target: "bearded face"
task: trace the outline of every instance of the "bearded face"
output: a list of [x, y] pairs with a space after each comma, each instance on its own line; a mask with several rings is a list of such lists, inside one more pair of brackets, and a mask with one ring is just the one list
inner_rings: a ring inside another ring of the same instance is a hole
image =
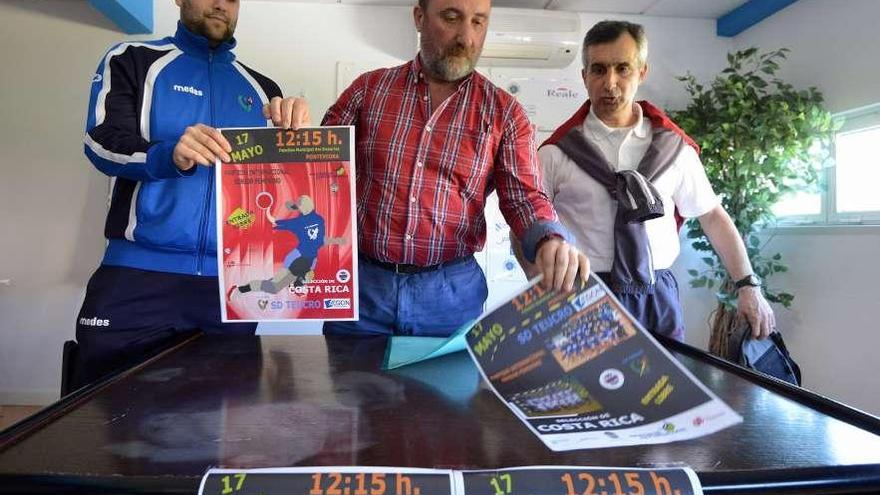
[[490, 0], [429, 0], [425, 6], [416, 8], [416, 24], [421, 34], [420, 41], [420, 55], [425, 71], [431, 76], [439, 80], [450, 82], [458, 81], [472, 73], [480, 56], [485, 38], [490, 6]]
[[239, 0], [177, 0], [181, 13], [181, 21], [191, 32], [206, 37], [213, 48], [232, 38], [236, 27], [239, 9]]
[[458, 41], [453, 40], [444, 44], [433, 38], [429, 32], [423, 32], [421, 38], [421, 55], [423, 64], [430, 73], [437, 78], [449, 82], [457, 81], [472, 73], [478, 61], [482, 47], [469, 47]]

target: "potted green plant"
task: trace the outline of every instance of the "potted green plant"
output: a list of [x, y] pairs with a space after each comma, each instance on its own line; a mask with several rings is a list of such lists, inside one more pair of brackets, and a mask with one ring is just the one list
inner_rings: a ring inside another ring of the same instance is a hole
[[[761, 54], [753, 47], [728, 54], [728, 66], [707, 86], [701, 85], [691, 73], [679, 77], [692, 99], [686, 109], [668, 113], [701, 147], [701, 158], [712, 186], [735, 223], [744, 241], [755, 273], [763, 280], [766, 299], [789, 309], [795, 295], [766, 283], [773, 275], [787, 270], [780, 253], [764, 253], [764, 242], [756, 234], [774, 219], [772, 206], [788, 193], [817, 185], [819, 166], [837, 129], [831, 114], [824, 109], [822, 94], [814, 87], [799, 91], [776, 76], [788, 50], [784, 48]], [[731, 281], [698, 223], [691, 220], [687, 225], [687, 235], [696, 250], [705, 253], [703, 270], [689, 270], [691, 286], [715, 290], [717, 305], [710, 317], [711, 330], [709, 352], [728, 358], [728, 342], [736, 327], [736, 296]]]

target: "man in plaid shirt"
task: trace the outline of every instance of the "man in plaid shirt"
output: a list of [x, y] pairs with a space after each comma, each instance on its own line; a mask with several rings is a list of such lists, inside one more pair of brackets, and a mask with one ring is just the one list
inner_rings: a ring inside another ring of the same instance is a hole
[[398, 67], [369, 72], [356, 79], [324, 116], [323, 125], [356, 125], [357, 213], [360, 256], [360, 320], [356, 322], [326, 322], [324, 332], [330, 334], [386, 334], [446, 336], [479, 315], [487, 295], [486, 280], [472, 254], [483, 247], [487, 233], [483, 211], [487, 194], [497, 188], [502, 212], [516, 237], [522, 240], [525, 258], [540, 265], [545, 287], [571, 290], [579, 270], [583, 278], [589, 273], [588, 259], [575, 248], [541, 187], [534, 132], [521, 105], [474, 70], [485, 39], [491, 0], [420, 0], [414, 11], [415, 28], [421, 33], [419, 54], [411, 61]]

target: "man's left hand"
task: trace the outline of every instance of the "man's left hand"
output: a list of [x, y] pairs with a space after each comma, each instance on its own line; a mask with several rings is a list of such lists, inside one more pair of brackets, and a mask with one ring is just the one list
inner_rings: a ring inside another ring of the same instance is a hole
[[768, 337], [776, 328], [775, 315], [769, 304], [763, 295], [760, 287], [745, 286], [738, 290], [738, 306], [737, 313], [738, 317], [746, 319], [749, 323], [751, 328], [751, 336], [756, 339], [763, 339]]
[[587, 257], [574, 246], [557, 237], [553, 237], [542, 242], [539, 246], [534, 266], [544, 275], [540, 285], [546, 289], [551, 289], [571, 291], [574, 287], [574, 283], [579, 273], [582, 280], [586, 280], [589, 276], [590, 270], [590, 263]]
[[264, 106], [263, 111], [264, 118], [271, 119], [275, 126], [287, 129], [291, 129], [295, 130], [301, 127], [306, 127], [311, 125], [309, 106], [307, 102], [304, 98], [294, 97], [280, 98], [282, 97], [273, 97], [268, 104]]

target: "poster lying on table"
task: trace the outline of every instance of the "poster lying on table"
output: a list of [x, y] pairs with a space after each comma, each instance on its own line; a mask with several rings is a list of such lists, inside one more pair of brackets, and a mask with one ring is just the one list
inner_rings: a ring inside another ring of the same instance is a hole
[[577, 494], [608, 495], [703, 495], [702, 487], [696, 473], [690, 467], [663, 468], [603, 467], [589, 466], [526, 466], [489, 470], [455, 471], [456, 479], [460, 480], [458, 492], [468, 495], [542, 494], [553, 495], [573, 495]]
[[341, 126], [290, 130], [270, 128], [225, 129], [221, 131], [232, 147], [230, 162], [216, 164], [216, 190], [219, 276], [222, 317], [224, 322], [309, 320], [357, 320], [357, 241], [355, 221], [353, 127]]
[[454, 473], [450, 470], [419, 468], [356, 466], [317, 466], [311, 467], [262, 468], [240, 470], [211, 468], [201, 479], [198, 495], [258, 494], [267, 495], [454, 495], [461, 492], [456, 491]]
[[554, 451], [661, 443], [700, 437], [741, 422], [742, 418], [695, 378], [632, 318], [600, 280], [593, 275], [574, 291], [566, 293], [546, 290], [535, 284], [484, 317], [468, 331], [466, 338], [468, 349], [492, 389], [523, 423]]
[[689, 467], [663, 468], [599, 467], [591, 466], [531, 466], [472, 471], [414, 468], [358, 466], [316, 466], [310, 467], [257, 468], [253, 469], [209, 469], [201, 479], [198, 495], [258, 494], [267, 495], [504, 495], [524, 494], [563, 495], [581, 494], [702, 495], [703, 491], [696, 473]]

